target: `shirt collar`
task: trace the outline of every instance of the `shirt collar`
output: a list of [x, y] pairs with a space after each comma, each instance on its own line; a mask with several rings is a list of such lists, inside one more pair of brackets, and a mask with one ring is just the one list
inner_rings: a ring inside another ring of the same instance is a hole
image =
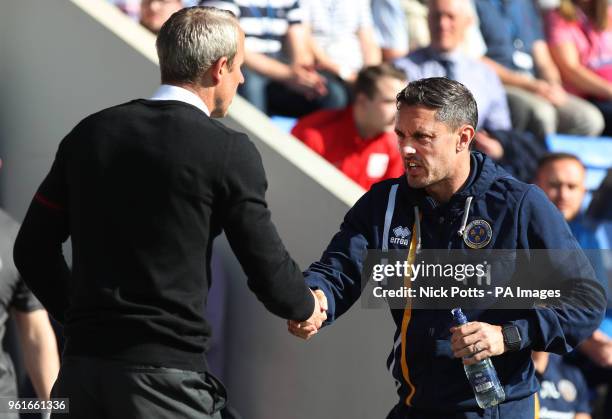
[[457, 62], [459, 62], [463, 56], [463, 52], [461, 50], [457, 49], [456, 50], [447, 52], [441, 52], [439, 53], [440, 57], [444, 58], [450, 61]]
[[198, 108], [208, 116], [210, 116], [210, 111], [202, 99], [192, 92], [186, 89], [174, 85], [162, 84], [149, 100], [175, 100], [190, 104]]
[[442, 52], [443, 51], [438, 51], [433, 48], [429, 47], [428, 52], [430, 57], [436, 60], [446, 60], [455, 64], [460, 64], [464, 60], [465, 54], [459, 48], [452, 51]]

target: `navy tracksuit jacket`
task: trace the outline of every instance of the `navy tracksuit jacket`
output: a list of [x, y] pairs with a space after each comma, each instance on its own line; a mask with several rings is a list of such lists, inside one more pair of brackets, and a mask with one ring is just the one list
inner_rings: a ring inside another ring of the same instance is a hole
[[[411, 240], [392, 240], [394, 228], [415, 224], [415, 206], [421, 215], [420, 236], [422, 249], [470, 249], [457, 231], [475, 220], [486, 220], [492, 228], [491, 240], [484, 249], [575, 249], [579, 248], [561, 214], [538, 187], [517, 181], [485, 155], [474, 151], [471, 156], [471, 172], [466, 186], [443, 205], [439, 205], [419, 189], [410, 189], [404, 176], [375, 184], [347, 213], [338, 233], [334, 237], [319, 262], [313, 263], [305, 273], [309, 287], [322, 289], [328, 300], [328, 324], [346, 312], [361, 294], [361, 275], [366, 249], [407, 249]], [[479, 410], [466, 377], [461, 361], [453, 357], [450, 342], [451, 317], [448, 310], [410, 310], [409, 322], [405, 322], [406, 310], [392, 309], [392, 315], [396, 324], [395, 343], [387, 363], [397, 385], [401, 404], [425, 411], [462, 411]], [[603, 290], [594, 277], [583, 279], [579, 297], [583, 305], [560, 308], [540, 307], [522, 310], [485, 310], [465, 312], [469, 319], [498, 325], [513, 324], [518, 327], [522, 340], [521, 349], [492, 358], [506, 395], [506, 403], [526, 398], [537, 391], [538, 386], [531, 360], [531, 349], [562, 354], [570, 351], [597, 328], [603, 317], [606, 302]], [[405, 370], [401, 365], [405, 355]]]

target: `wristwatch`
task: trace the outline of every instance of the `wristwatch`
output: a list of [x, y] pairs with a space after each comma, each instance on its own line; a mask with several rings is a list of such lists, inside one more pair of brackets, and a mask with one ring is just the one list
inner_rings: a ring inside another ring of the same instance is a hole
[[520, 349], [521, 343], [521, 338], [520, 333], [517, 327], [511, 324], [507, 324], [502, 327], [503, 340], [507, 351], [516, 351]]

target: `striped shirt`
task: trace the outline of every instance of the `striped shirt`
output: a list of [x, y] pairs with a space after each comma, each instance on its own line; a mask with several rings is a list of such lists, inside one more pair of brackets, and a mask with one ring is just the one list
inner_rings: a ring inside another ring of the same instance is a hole
[[203, 6], [211, 6], [231, 11], [238, 17], [241, 26], [245, 33], [245, 48], [249, 51], [255, 52], [277, 57], [281, 56], [284, 40], [290, 25], [302, 23], [302, 11], [297, 0], [205, 0], [199, 3]]

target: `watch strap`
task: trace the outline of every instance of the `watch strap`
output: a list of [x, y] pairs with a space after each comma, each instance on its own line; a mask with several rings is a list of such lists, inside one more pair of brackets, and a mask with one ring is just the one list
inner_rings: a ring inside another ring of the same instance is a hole
[[508, 351], [516, 351], [520, 349], [521, 345], [521, 338], [519, 330], [515, 325], [510, 324], [502, 325], [502, 331], [504, 343]]

